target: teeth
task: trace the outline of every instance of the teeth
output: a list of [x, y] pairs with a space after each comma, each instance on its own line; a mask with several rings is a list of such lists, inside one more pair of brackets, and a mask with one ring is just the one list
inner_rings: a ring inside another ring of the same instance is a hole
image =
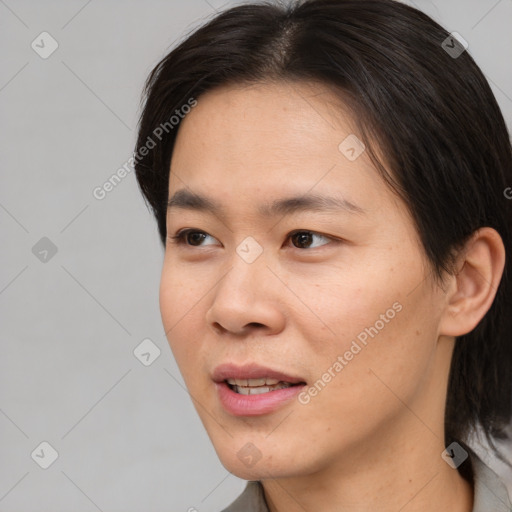
[[276, 390], [287, 388], [292, 386], [291, 383], [280, 381], [274, 378], [260, 377], [262, 378], [248, 379], [238, 379], [230, 378], [225, 381], [230, 385], [231, 389], [237, 393], [245, 395], [253, 395], [267, 393]]
[[235, 386], [235, 391], [240, 394], [247, 395], [253, 395], [258, 394], [267, 393], [271, 390], [270, 389], [269, 387], [263, 387], [263, 386], [255, 388], [247, 387], [243, 387]]
[[[253, 395], [267, 393], [271, 391], [287, 388], [292, 386], [292, 383], [278, 382], [271, 386], [253, 386], [255, 387], [233, 385], [233, 391], [240, 394], [247, 395]], [[253, 380], [259, 380], [258, 378]]]
[[276, 379], [270, 378], [266, 378], [262, 378], [252, 379], [227, 379], [227, 381], [230, 385], [237, 386], [251, 387], [268, 386], [272, 386], [277, 384], [281, 382]]

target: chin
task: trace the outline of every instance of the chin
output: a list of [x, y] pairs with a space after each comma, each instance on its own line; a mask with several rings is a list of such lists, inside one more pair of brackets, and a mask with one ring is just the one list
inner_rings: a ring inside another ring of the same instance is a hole
[[[294, 476], [298, 476], [304, 472], [304, 468], [295, 461], [293, 456], [276, 451], [275, 448], [269, 449], [265, 447], [266, 455], [251, 442], [245, 440], [241, 443], [233, 439], [230, 445], [217, 450], [217, 454], [222, 464], [229, 472], [238, 477], [245, 480], [259, 480], [273, 478], [285, 478]], [[233, 450], [234, 445], [242, 447]]]
[[225, 462], [221, 460], [222, 465], [231, 473], [241, 479], [248, 480], [262, 480], [272, 478], [280, 478], [292, 476], [291, 472], [281, 467], [276, 468], [275, 465], [268, 462], [262, 459], [250, 467], [238, 459], [234, 460], [231, 459]]

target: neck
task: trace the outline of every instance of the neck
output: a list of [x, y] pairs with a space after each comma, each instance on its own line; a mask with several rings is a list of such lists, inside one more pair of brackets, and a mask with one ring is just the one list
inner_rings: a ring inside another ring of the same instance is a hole
[[[261, 479], [270, 512], [301, 512], [312, 510], [319, 512], [364, 512], [378, 510], [382, 512], [437, 512], [444, 509], [453, 512], [471, 512], [473, 507], [473, 488], [458, 472], [445, 462], [441, 456], [444, 450], [444, 409], [441, 405], [446, 398], [448, 367], [440, 365], [444, 379], [438, 374], [408, 406], [403, 407], [398, 417], [393, 417], [363, 442], [343, 450], [343, 454], [335, 453], [319, 467], [313, 468], [306, 474], [274, 479]], [[450, 352], [453, 348], [453, 342], [440, 344], [439, 352]], [[445, 366], [451, 358], [445, 356]]]
[[335, 461], [332, 465], [314, 473], [295, 478], [271, 479], [261, 480], [270, 512], [301, 512], [312, 510], [323, 512], [343, 511], [348, 512], [362, 512], [378, 510], [382, 512], [437, 512], [444, 509], [453, 512], [471, 512], [473, 505], [473, 490], [470, 484], [441, 458], [444, 446], [437, 437], [430, 435], [426, 443], [424, 430], [420, 437], [424, 438], [422, 446], [403, 438], [387, 444], [386, 450], [378, 449], [371, 443], [366, 444], [364, 449], [345, 456], [343, 461]]

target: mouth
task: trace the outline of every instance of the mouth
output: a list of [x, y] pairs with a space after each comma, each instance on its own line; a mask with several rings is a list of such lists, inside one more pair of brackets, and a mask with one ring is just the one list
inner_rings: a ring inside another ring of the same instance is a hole
[[225, 411], [235, 416], [255, 416], [269, 414], [291, 403], [293, 399], [297, 396], [306, 384], [303, 378], [286, 374], [280, 371], [250, 363], [242, 366], [238, 366], [231, 363], [227, 363], [216, 367], [212, 374], [212, 378], [215, 384], [219, 400]]
[[255, 395], [262, 394], [305, 384], [304, 382], [294, 383], [284, 381], [280, 381], [277, 379], [266, 377], [250, 379], [239, 379], [229, 378], [224, 381], [232, 391], [239, 394], [246, 395]]
[[212, 379], [217, 383], [225, 382], [232, 389], [243, 394], [258, 394], [256, 393], [245, 393], [244, 391], [259, 390], [262, 392], [269, 392], [273, 390], [306, 383], [301, 377], [290, 375], [280, 371], [253, 363], [246, 364], [241, 366], [236, 365], [232, 363], [225, 363], [216, 367], [212, 374]]

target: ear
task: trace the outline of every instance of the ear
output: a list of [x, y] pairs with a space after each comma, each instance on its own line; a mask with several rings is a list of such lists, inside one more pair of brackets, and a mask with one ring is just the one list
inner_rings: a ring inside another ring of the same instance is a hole
[[497, 231], [487, 226], [476, 231], [465, 245], [458, 256], [457, 265], [458, 270], [457, 274], [449, 278], [450, 282], [446, 296], [447, 302], [440, 323], [439, 334], [450, 336], [460, 336], [471, 332], [483, 318], [492, 305], [504, 270], [505, 260], [505, 250], [503, 242]]

